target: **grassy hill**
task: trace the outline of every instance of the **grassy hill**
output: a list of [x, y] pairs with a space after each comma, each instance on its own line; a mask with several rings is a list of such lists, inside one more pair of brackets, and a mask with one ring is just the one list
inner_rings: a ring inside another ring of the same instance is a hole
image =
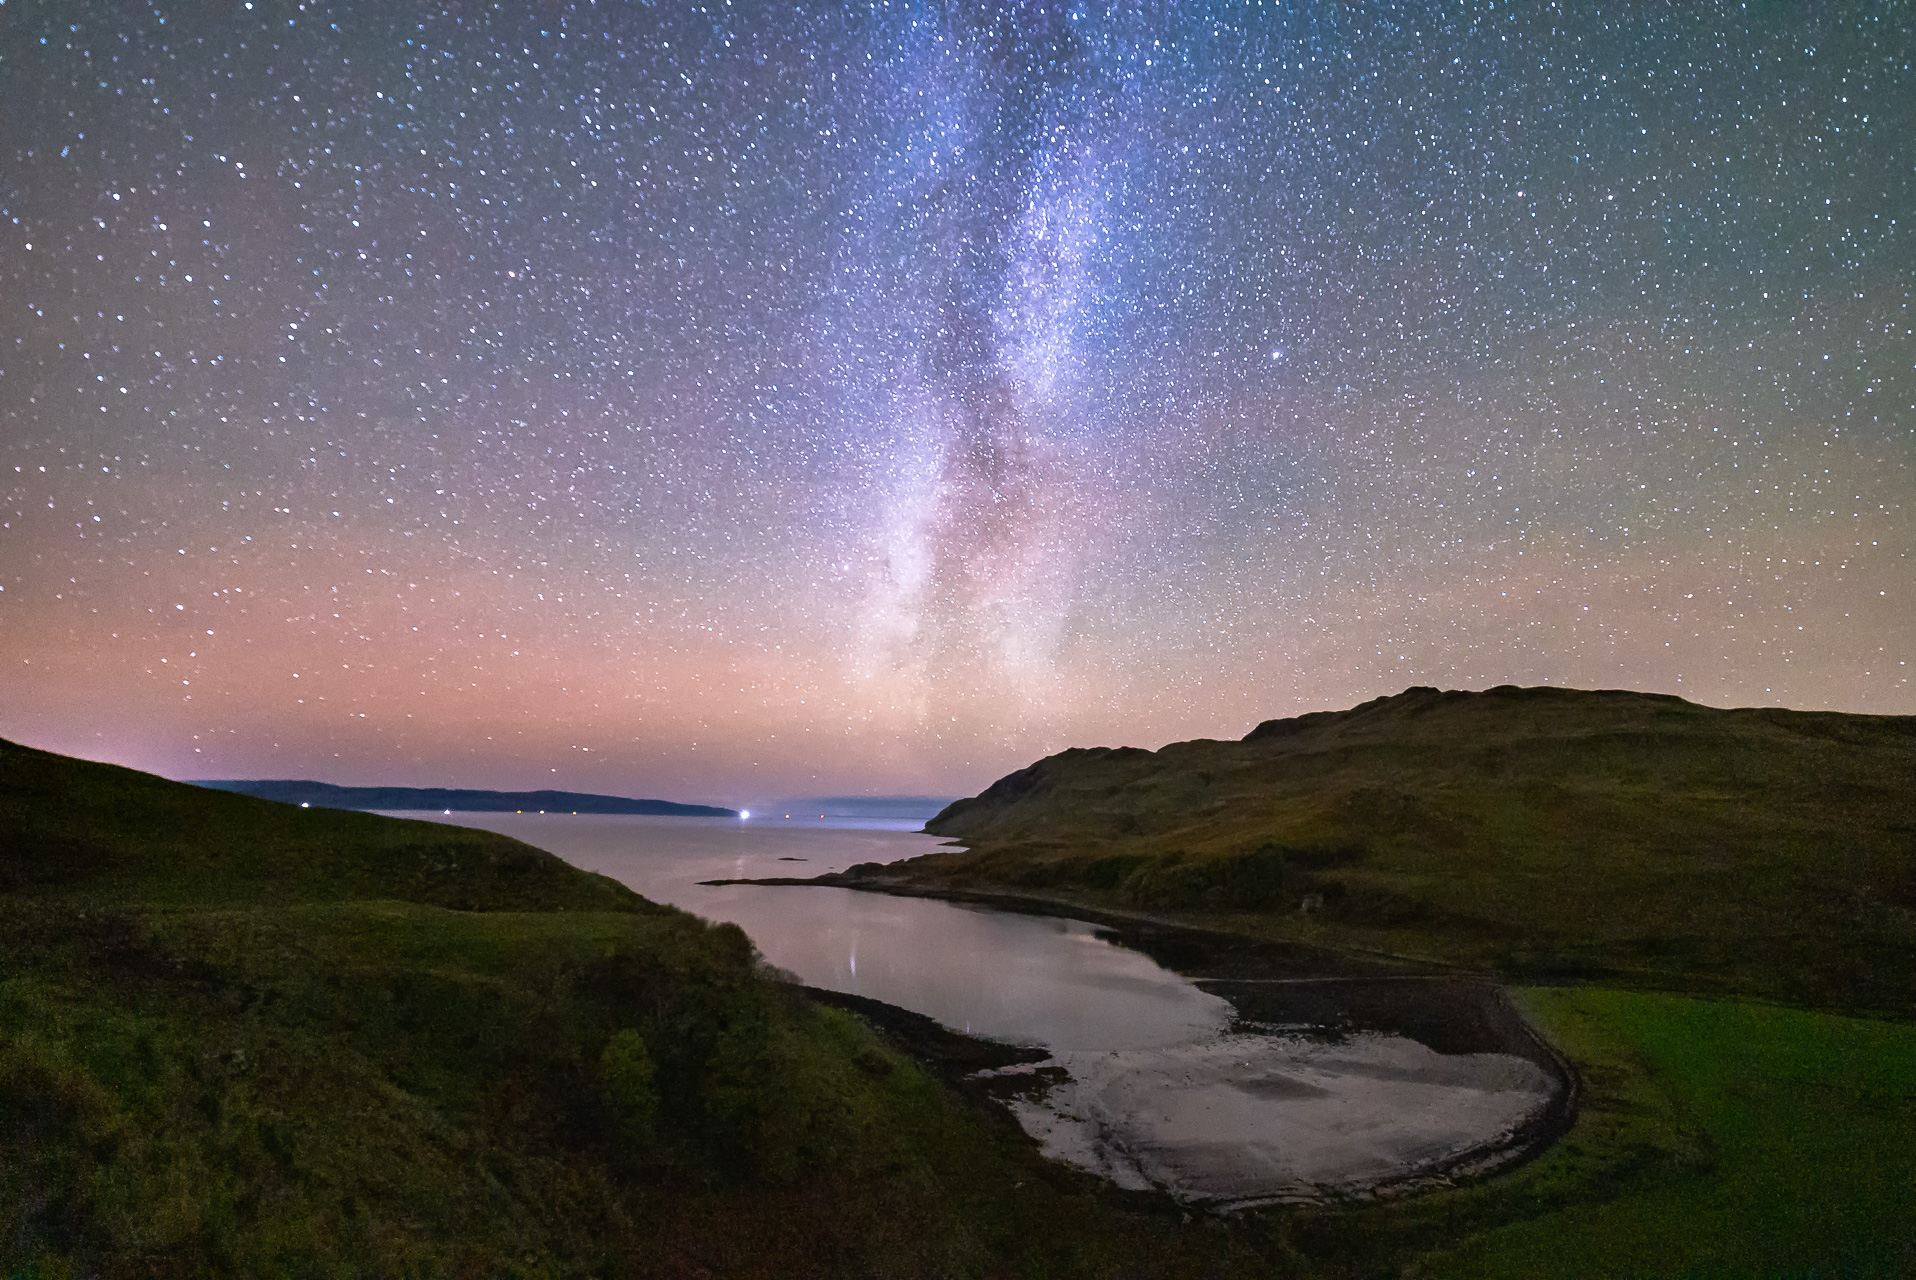
[[380, 899], [464, 910], [658, 912], [657, 908], [610, 879], [578, 871], [551, 854], [491, 833], [344, 811], [318, 811], [172, 782], [137, 771], [68, 758], [0, 741], [0, 890], [46, 900], [67, 897], [199, 905], [318, 904]]
[[[490, 833], [253, 800], [0, 743], [0, 1274], [12, 1276], [1174, 1276], [1900, 1274], [1916, 1254], [1907, 1208], [1916, 1179], [1916, 1028], [1784, 1009], [1563, 985], [1518, 992], [1532, 1019], [1577, 1063], [1583, 1086], [1576, 1128], [1540, 1159], [1492, 1179], [1396, 1202], [1205, 1217], [1044, 1162], [1008, 1117], [957, 1097], [853, 1016], [769, 979], [742, 933], [657, 905], [522, 844]], [[1018, 841], [932, 860], [938, 883], [1032, 883], [1019, 891], [1129, 903], [1268, 932], [1294, 930], [1470, 956], [1482, 935], [1449, 925], [1443, 898], [1403, 925], [1365, 923], [1363, 892], [1412, 892], [1388, 841], [1345, 850], [1353, 822], [1316, 835], [1289, 826], [1273, 880], [1266, 843], [1203, 843], [1208, 824], [1155, 815], [1135, 800], [1111, 819], [1120, 848], [1026, 814]], [[1895, 889], [1895, 861], [1874, 855], [1871, 767], [1908, 746], [1886, 722], [1837, 717], [1826, 779], [1851, 788], [1862, 853], [1816, 865], [1857, 868], [1846, 901]], [[1228, 753], [1239, 744], [1192, 744], [1158, 753], [1072, 753], [1038, 767], [1036, 784], [971, 809], [977, 829], [1085, 778], [1077, 764]], [[1557, 902], [1503, 925], [1530, 955], [1577, 913]], [[1323, 734], [1321, 749], [1364, 776], [1365, 733]], [[1738, 927], [1769, 915], [1698, 904], [1700, 927]], [[1306, 891], [1325, 895], [1323, 911], [1303, 916], [1287, 900]], [[1500, 853], [1466, 864], [1489, 890]], [[1748, 963], [1711, 981], [1775, 973]]]
[[770, 979], [736, 926], [713, 926], [500, 835], [358, 813], [296, 808], [0, 743], [0, 1274], [26, 1276], [1109, 1274], [1142, 1257], [1164, 1271], [1206, 1271], [1241, 1256], [1240, 1274], [1271, 1274], [1265, 1253], [1181, 1225], [1174, 1209], [1133, 1201], [1040, 1159], [1009, 1118], [958, 1099], [855, 1019]]
[[1064, 751], [1000, 780], [977, 797], [953, 803], [926, 826], [967, 846], [875, 872], [876, 878], [936, 888], [1007, 891], [1178, 916], [1248, 932], [1419, 955], [1537, 979], [1597, 975], [1641, 985], [1750, 994], [1802, 1004], [1909, 1016], [1916, 1008], [1916, 718], [1702, 707], [1670, 696], [1504, 687], [1477, 694], [1417, 688], [1352, 709], [1264, 723], [1240, 741], [1191, 741], [1152, 752], [1129, 748]]

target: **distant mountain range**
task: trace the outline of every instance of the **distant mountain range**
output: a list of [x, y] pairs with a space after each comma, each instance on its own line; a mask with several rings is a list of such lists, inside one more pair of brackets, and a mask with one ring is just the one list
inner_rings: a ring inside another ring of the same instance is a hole
[[197, 780], [194, 785], [288, 803], [347, 810], [433, 810], [463, 812], [501, 812], [536, 811], [595, 814], [738, 817], [736, 809], [558, 790], [511, 792], [465, 789], [386, 787], [348, 787], [307, 780]]

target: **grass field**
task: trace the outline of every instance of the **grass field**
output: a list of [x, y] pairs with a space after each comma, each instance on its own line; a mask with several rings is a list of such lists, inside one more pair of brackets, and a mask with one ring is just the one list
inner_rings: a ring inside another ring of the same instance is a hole
[[1327, 1277], [1884, 1277], [1916, 1275], [1916, 1026], [1731, 1002], [1580, 986], [1514, 992], [1525, 1011], [1576, 1064], [1584, 1087], [1578, 1120], [1569, 1134], [1534, 1161], [1483, 1182], [1391, 1203], [1298, 1214], [1266, 1224], [1300, 1260], [1303, 1273]]
[[[600, 913], [472, 914], [380, 901], [267, 909], [114, 911], [91, 905], [81, 926], [15, 911], [0, 917], [13, 950], [0, 983], [0, 1273], [42, 1276], [1104, 1274], [1171, 1274], [1184, 1267], [1273, 1274], [1248, 1246], [1184, 1228], [1174, 1210], [1107, 1193], [1084, 1177], [1043, 1163], [1011, 1122], [956, 1098], [848, 1014], [814, 1007], [737, 965], [733, 939], [683, 918]], [[654, 1059], [655, 1098], [642, 1116], [624, 1115], [603, 1067], [612, 1036], [638, 1027]]]
[[[1916, 1275], [1916, 1027], [1757, 1005], [1585, 988], [1528, 990], [1518, 994], [1528, 1014], [1562, 1044], [1636, 1056], [1642, 1068], [1639, 1087], [1662, 1095], [1638, 1103], [1672, 1118], [1698, 1147], [1694, 1161], [1674, 1161], [1617, 1186], [1614, 1198], [1565, 1205], [1542, 1217], [1500, 1227], [1431, 1262], [1429, 1275], [1462, 1277], [1707, 1276], [1890, 1277]], [[1574, 1133], [1546, 1161], [1573, 1162], [1582, 1135]]]

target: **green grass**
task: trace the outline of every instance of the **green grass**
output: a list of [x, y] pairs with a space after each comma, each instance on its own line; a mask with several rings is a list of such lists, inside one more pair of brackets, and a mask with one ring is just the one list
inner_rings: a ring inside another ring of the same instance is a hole
[[852, 1016], [815, 1006], [764, 973], [743, 933], [658, 906], [525, 845], [479, 832], [267, 803], [0, 745], [0, 1274], [30, 1276], [856, 1276], [1891, 1275], [1915, 1272], [1910, 1209], [1916, 1190], [1916, 1026], [1582, 985], [1521, 990], [1530, 1016], [1577, 1065], [1585, 1092], [1572, 1133], [1536, 1160], [1485, 1182], [1380, 1205], [1207, 1216], [1122, 1192], [1043, 1160], [1007, 1115], [956, 1097]]
[[1504, 688], [1476, 694], [1417, 689], [1353, 709], [1264, 725], [1240, 742], [1181, 742], [1158, 750], [1073, 750], [1047, 758], [950, 807], [927, 827], [967, 846], [885, 868], [878, 876], [931, 887], [1033, 894], [1110, 910], [1134, 910], [1250, 934], [1422, 957], [1534, 981], [1573, 980], [1745, 995], [1792, 1004], [1906, 1017], [1916, 1010], [1916, 718], [1705, 708], [1673, 698], [1624, 692]]
[[1514, 993], [1529, 1016], [1576, 1064], [1584, 1087], [1574, 1129], [1536, 1160], [1486, 1181], [1393, 1203], [1300, 1213], [1269, 1223], [1317, 1276], [1520, 1277], [1892, 1277], [1916, 1270], [1916, 1027], [1759, 1005], [1582, 987], [1525, 989]]
[[[1916, 1272], [1916, 1027], [1744, 1003], [1578, 988], [1521, 992], [1522, 1004], [1543, 1029], [1567, 1042], [1607, 1041], [1640, 1058], [1644, 1091], [1654, 1089], [1702, 1144], [1700, 1161], [1675, 1163], [1618, 1187], [1613, 1198], [1566, 1205], [1543, 1217], [1496, 1228], [1429, 1266], [1431, 1275], [1465, 1277], [1905, 1276]], [[1560, 1147], [1557, 1162], [1575, 1159]]]
[[816, 1006], [767, 975], [743, 932], [656, 905], [531, 847], [486, 833], [252, 800], [0, 744], [0, 1274], [31, 1276], [678, 1276], [1276, 1274], [1273, 1263], [1226, 1230], [1187, 1227], [1174, 1209], [1044, 1162], [1007, 1115], [958, 1098], [850, 1015]]
[[[1231, 1252], [1161, 1208], [1130, 1206], [1074, 1174], [1045, 1166], [1011, 1124], [956, 1099], [847, 1014], [816, 1008], [736, 964], [736, 934], [675, 916], [486, 914], [383, 902], [269, 909], [91, 911], [77, 929], [18, 910], [0, 919], [15, 948], [0, 986], [1, 1260], [37, 1275], [652, 1274], [1109, 1274], [1144, 1256], [1212, 1265]], [[637, 1028], [658, 1063], [658, 1102], [642, 1134], [621, 1122], [598, 1067], [612, 1034]]]
[[550, 854], [493, 833], [340, 810], [308, 809], [172, 782], [132, 770], [66, 758], [0, 740], [0, 892], [43, 900], [70, 894], [92, 899], [204, 905], [393, 899], [462, 909], [655, 911], [659, 909], [608, 878], [579, 871]]

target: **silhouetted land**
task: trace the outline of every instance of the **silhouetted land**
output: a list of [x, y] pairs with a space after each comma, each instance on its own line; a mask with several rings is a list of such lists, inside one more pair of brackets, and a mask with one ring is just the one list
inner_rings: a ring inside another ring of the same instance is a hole
[[1075, 749], [1042, 760], [945, 809], [926, 827], [967, 847], [848, 876], [868, 886], [993, 893], [1178, 919], [1240, 932], [1441, 961], [1527, 979], [1598, 978], [1648, 987], [1744, 994], [1818, 1007], [1909, 1017], [1916, 1001], [1916, 718], [1707, 708], [1662, 695], [1505, 687], [1478, 694], [1415, 689], [1346, 711], [1266, 722], [1239, 741], [1187, 741], [1159, 749]]
[[677, 816], [738, 817], [738, 811], [719, 807], [554, 790], [508, 792], [469, 789], [337, 786], [313, 780], [197, 780], [194, 785], [288, 803], [339, 809], [370, 811], [436, 810], [458, 812], [532, 812]]
[[766, 807], [766, 814], [774, 816], [783, 814], [796, 817], [827, 816], [833, 817], [925, 819], [947, 807], [955, 798], [914, 795], [802, 796], [783, 800]]

